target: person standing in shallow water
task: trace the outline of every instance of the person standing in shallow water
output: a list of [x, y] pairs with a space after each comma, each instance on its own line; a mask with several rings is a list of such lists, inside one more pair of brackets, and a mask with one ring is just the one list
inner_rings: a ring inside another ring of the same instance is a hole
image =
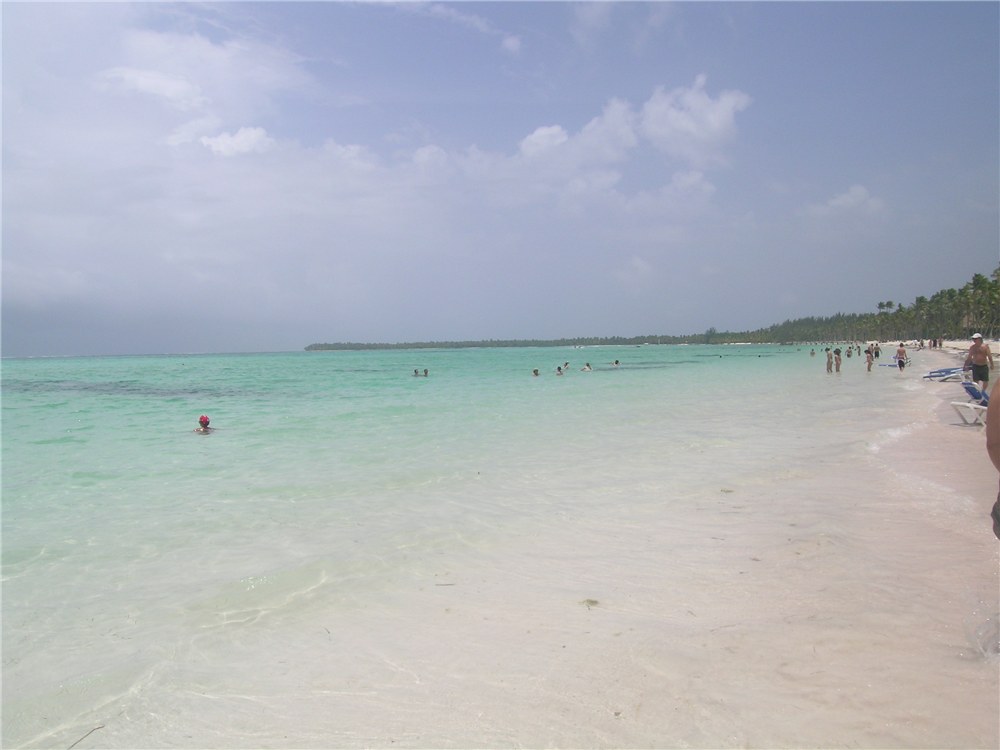
[[866, 351], [867, 372], [871, 372], [872, 367], [874, 359], [872, 349], [870, 346]]
[[841, 355], [841, 350], [838, 348], [833, 351], [834, 355], [835, 370], [838, 374], [841, 369], [842, 360]]
[[907, 355], [905, 347], [904, 349], [904, 344], [900, 342], [896, 355], [898, 368], [901, 373], [903, 371], [906, 363]]
[[969, 350], [964, 363], [964, 370], [968, 370], [971, 366], [973, 383], [978, 383], [983, 393], [987, 393], [990, 371], [993, 367], [993, 357], [988, 345], [984, 343], [982, 335], [976, 332], [973, 337], [973, 343]]
[[831, 350], [828, 346], [825, 350], [827, 358], [826, 365], [826, 369], [828, 373], [832, 373], [833, 369], [833, 355]]

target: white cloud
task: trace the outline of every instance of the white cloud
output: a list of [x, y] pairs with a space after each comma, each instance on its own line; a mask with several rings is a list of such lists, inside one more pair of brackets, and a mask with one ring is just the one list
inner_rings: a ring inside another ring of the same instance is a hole
[[569, 137], [565, 129], [558, 125], [544, 126], [538, 128], [531, 134], [521, 141], [520, 148], [521, 153], [529, 157], [537, 156], [552, 148], [568, 141]]
[[267, 136], [265, 129], [259, 127], [255, 128], [241, 127], [234, 136], [226, 132], [214, 137], [201, 137], [200, 142], [206, 146], [211, 148], [214, 153], [224, 156], [232, 156], [243, 153], [254, 152], [262, 152], [268, 149], [274, 143], [274, 139]]
[[809, 205], [805, 210], [806, 214], [815, 217], [823, 217], [846, 214], [874, 215], [880, 213], [886, 207], [881, 199], [871, 196], [867, 188], [861, 185], [852, 185], [847, 192], [840, 194], [829, 200], [824, 204]]
[[595, 46], [597, 36], [609, 27], [614, 3], [602, 2], [586, 2], [574, 5], [573, 20], [570, 27], [570, 33], [580, 47], [589, 50]]
[[633, 256], [624, 267], [617, 270], [614, 275], [617, 280], [622, 283], [629, 286], [639, 286], [647, 283], [654, 272], [653, 267], [645, 260], [637, 256]]
[[[501, 48], [511, 54], [519, 53], [521, 49], [521, 41], [520, 37], [505, 32], [495, 27], [493, 23], [484, 17], [458, 10], [454, 7], [439, 4], [435, 4], [426, 8], [426, 12], [433, 16], [452, 22], [486, 35], [502, 37]], [[423, 6], [415, 6], [419, 8]]]
[[121, 90], [145, 93], [159, 97], [172, 107], [184, 111], [209, 104], [210, 100], [203, 95], [200, 87], [190, 82], [183, 77], [155, 70], [145, 70], [122, 67], [117, 67], [105, 71], [101, 77], [107, 83], [118, 86]]
[[216, 130], [221, 126], [221, 122], [218, 117], [212, 116], [208, 116], [190, 121], [176, 128], [166, 140], [167, 145], [176, 146], [196, 140], [201, 134]]
[[675, 216], [682, 215], [690, 217], [704, 213], [715, 194], [717, 188], [705, 178], [701, 171], [679, 172], [673, 174], [670, 182], [656, 191], [638, 193], [628, 201], [629, 210], [636, 214], [655, 216]]
[[727, 162], [720, 148], [731, 140], [736, 134], [735, 115], [750, 105], [752, 99], [741, 91], [722, 91], [715, 100], [705, 92], [706, 75], [699, 75], [691, 88], [677, 88], [667, 94], [660, 86], [642, 108], [640, 127], [644, 135], [659, 149], [672, 156], [685, 159], [697, 166], [723, 165]]
[[504, 50], [512, 54], [516, 54], [520, 52], [522, 43], [520, 36], [509, 35], [504, 37], [501, 46]]

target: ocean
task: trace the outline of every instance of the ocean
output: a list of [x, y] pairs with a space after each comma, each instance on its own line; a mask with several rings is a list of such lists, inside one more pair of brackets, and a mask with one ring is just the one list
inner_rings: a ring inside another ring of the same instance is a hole
[[[902, 477], [888, 458], [897, 447], [935, 428], [942, 388], [919, 377], [939, 361], [916, 352], [917, 367], [904, 373], [846, 358], [841, 374], [827, 375], [822, 351], [805, 346], [649, 346], [637, 347], [519, 348], [19, 359], [2, 362], [3, 746], [16, 747], [587, 747], [885, 746], [970, 747], [996, 740], [996, 540], [977, 532], [985, 499], [964, 494], [944, 479]], [[211, 434], [194, 433], [200, 414], [211, 417]], [[971, 575], [985, 560], [995, 571]]]

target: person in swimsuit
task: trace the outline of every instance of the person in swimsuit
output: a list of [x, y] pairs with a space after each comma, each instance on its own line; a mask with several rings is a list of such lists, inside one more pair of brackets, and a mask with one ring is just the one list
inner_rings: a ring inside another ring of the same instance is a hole
[[202, 434], [208, 434], [214, 431], [214, 428], [209, 428], [210, 419], [205, 415], [201, 415], [199, 419], [199, 427], [193, 430], [194, 432]]
[[867, 371], [870, 372], [874, 361], [873, 354], [870, 346], [866, 351]]
[[563, 375], [563, 371], [561, 366], [557, 366], [557, 368], [556, 375], [559, 376]]
[[902, 372], [906, 364], [907, 359], [907, 355], [906, 351], [902, 342], [900, 342], [899, 347], [896, 354], [897, 363], [899, 371]]
[[835, 370], [838, 374], [840, 372], [842, 361], [841, 354], [841, 350], [838, 348], [833, 351], [834, 356]]
[[828, 373], [832, 373], [833, 369], [833, 355], [831, 350], [828, 346], [825, 350], [827, 358], [826, 365], [826, 369]]
[[532, 370], [532, 375], [536, 377], [539, 376], [539, 370], [536, 368]]
[[982, 334], [976, 333], [973, 337], [973, 343], [968, 352], [964, 365], [964, 370], [968, 371], [971, 365], [973, 382], [978, 384], [984, 394], [987, 393], [990, 371], [994, 366], [991, 352], [988, 345], [983, 342]]
[[587, 363], [586, 363], [584, 368], [581, 368], [581, 371], [592, 371], [592, 368], [589, 362]]

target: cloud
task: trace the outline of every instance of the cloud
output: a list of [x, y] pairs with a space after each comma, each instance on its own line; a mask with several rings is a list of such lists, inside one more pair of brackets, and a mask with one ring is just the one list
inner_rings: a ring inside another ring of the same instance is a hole
[[654, 272], [653, 267], [645, 260], [637, 256], [633, 256], [623, 268], [616, 270], [614, 274], [616, 279], [620, 282], [628, 286], [640, 286], [646, 284], [650, 279]]
[[610, 26], [611, 14], [614, 9], [613, 3], [603, 2], [586, 2], [576, 4], [573, 9], [573, 20], [570, 26], [570, 32], [574, 39], [580, 47], [586, 50], [592, 50], [596, 43], [596, 38]]
[[162, 139], [172, 147], [193, 141], [199, 136], [218, 128], [220, 123], [235, 124], [274, 110], [276, 97], [291, 93], [308, 94], [316, 88], [315, 80], [302, 68], [303, 59], [287, 50], [255, 40], [238, 38], [216, 43], [198, 34], [184, 34], [143, 30], [129, 30], [122, 33], [121, 46], [125, 64], [102, 70], [96, 77], [98, 89], [151, 97], [165, 107], [167, 111], [185, 115], [186, 121], [171, 121], [172, 131]]
[[[502, 37], [501, 48], [506, 52], [513, 54], [519, 53], [521, 49], [521, 40], [519, 36], [509, 34], [495, 27], [492, 22], [483, 17], [458, 10], [454, 7], [439, 4], [435, 4], [426, 8], [426, 12], [435, 17], [452, 22], [486, 35]], [[419, 9], [424, 6], [415, 6]]]
[[752, 100], [748, 95], [739, 91], [722, 91], [715, 100], [705, 92], [706, 75], [698, 75], [691, 88], [679, 87], [668, 93], [660, 86], [642, 108], [640, 127], [644, 135], [660, 150], [671, 156], [685, 159], [697, 166], [723, 165], [728, 162], [720, 149], [736, 135], [735, 115], [747, 108]]
[[521, 40], [519, 36], [509, 35], [504, 37], [501, 46], [504, 50], [512, 54], [518, 54], [521, 50]]
[[[427, 310], [462, 310], [466, 326], [483, 306], [462, 296], [500, 297], [505, 289], [574, 276], [584, 281], [585, 266], [600, 278], [594, 284], [619, 283], [640, 291], [655, 276], [664, 252], [691, 238], [689, 223], [709, 211], [715, 189], [700, 170], [654, 168], [632, 184], [630, 175], [647, 168], [638, 108], [622, 98], [609, 98], [581, 121], [545, 117], [490, 149], [438, 145], [434, 130], [387, 145], [383, 132], [372, 130], [369, 140], [333, 137], [319, 125], [311, 142], [282, 128], [294, 118], [312, 83], [295, 54], [245, 38], [220, 41], [192, 34], [116, 30], [107, 55], [86, 70], [65, 72], [61, 92], [76, 93], [75, 107], [54, 107], [64, 96], [11, 111], [5, 167], [4, 298], [9, 309], [47, 311], [77, 307], [163, 322], [178, 311], [196, 309], [232, 331], [287, 321], [337, 332], [355, 320], [352, 336], [364, 338], [411, 318], [414, 291], [441, 304]], [[463, 12], [468, 28], [491, 35], [498, 44], [511, 37]], [[37, 89], [22, 72], [5, 96]], [[322, 103], [336, 102], [339, 91], [328, 91]], [[457, 325], [442, 311], [441, 326]]]
[[131, 91], [151, 94], [163, 100], [169, 105], [179, 110], [184, 111], [209, 104], [210, 100], [202, 94], [200, 87], [190, 82], [183, 77], [154, 70], [144, 70], [121, 67], [116, 67], [103, 72], [101, 78], [110, 85], [116, 85], [121, 91]]
[[268, 149], [274, 143], [274, 139], [267, 136], [265, 129], [257, 127], [255, 128], [241, 127], [234, 136], [227, 132], [215, 137], [200, 137], [200, 142], [211, 149], [216, 154], [228, 157], [243, 153], [254, 152], [262, 152]]
[[521, 153], [529, 157], [537, 156], [568, 141], [569, 137], [565, 129], [558, 125], [552, 126], [543, 126], [536, 129], [533, 133], [522, 140], [520, 146]]
[[208, 116], [190, 121], [179, 126], [167, 137], [165, 141], [167, 145], [176, 146], [196, 140], [200, 134], [216, 130], [221, 126], [221, 122], [217, 116]]
[[520, 153], [529, 158], [545, 156], [550, 159], [561, 161], [568, 168], [578, 167], [586, 165], [616, 163], [626, 159], [628, 151], [636, 146], [638, 141], [635, 129], [635, 114], [628, 103], [619, 99], [612, 99], [604, 108], [601, 114], [590, 121], [576, 134], [571, 137], [561, 125], [541, 126], [520, 142]]
[[825, 217], [849, 214], [856, 214], [872, 216], [880, 213], [885, 209], [885, 204], [881, 199], [871, 196], [867, 188], [861, 185], [852, 185], [847, 192], [838, 195], [823, 204], [810, 205], [804, 210], [807, 215], [815, 217]]

